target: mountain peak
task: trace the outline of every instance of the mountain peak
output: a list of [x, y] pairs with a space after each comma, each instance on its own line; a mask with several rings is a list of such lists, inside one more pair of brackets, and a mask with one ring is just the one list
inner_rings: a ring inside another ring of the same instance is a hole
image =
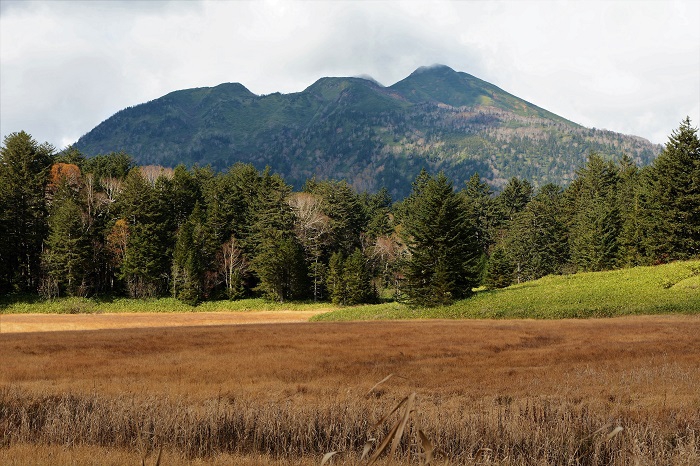
[[447, 65], [437, 64], [427, 66], [422, 66], [416, 69], [410, 76], [428, 73], [438, 74], [453, 73], [458, 73]]
[[222, 170], [237, 162], [253, 163], [259, 170], [268, 165], [281, 172], [287, 181], [300, 187], [309, 177], [345, 179], [359, 190], [376, 190], [386, 186], [395, 197], [407, 196], [413, 179], [423, 168], [433, 171], [442, 170], [459, 185], [476, 172], [493, 186], [501, 186], [512, 176], [528, 179], [536, 185], [552, 182], [565, 185], [592, 151], [612, 157], [628, 154], [639, 164], [647, 164], [661, 149], [642, 140], [584, 128], [512, 95], [492, 84], [444, 65], [419, 67], [408, 77], [389, 87], [384, 87], [365, 77], [327, 77], [319, 79], [305, 90], [297, 93], [257, 96], [238, 83], [177, 91], [147, 103], [122, 110], [79, 139], [75, 147], [89, 155], [124, 150], [142, 164], [211, 166]]

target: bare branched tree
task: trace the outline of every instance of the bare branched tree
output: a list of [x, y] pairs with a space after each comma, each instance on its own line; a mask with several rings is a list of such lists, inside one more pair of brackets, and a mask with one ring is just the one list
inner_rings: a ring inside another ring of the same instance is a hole
[[243, 288], [242, 282], [245, 275], [247, 274], [249, 265], [245, 257], [237, 239], [232, 236], [229, 240], [222, 245], [219, 251], [218, 258], [219, 269], [223, 279], [229, 298], [238, 298], [242, 294]]
[[320, 281], [323, 277], [319, 260], [325, 246], [330, 242], [331, 223], [330, 218], [322, 212], [321, 197], [310, 193], [293, 193], [287, 201], [294, 211], [295, 219], [294, 231], [304, 250], [306, 258], [309, 263], [313, 280], [314, 301], [318, 300], [320, 292]]

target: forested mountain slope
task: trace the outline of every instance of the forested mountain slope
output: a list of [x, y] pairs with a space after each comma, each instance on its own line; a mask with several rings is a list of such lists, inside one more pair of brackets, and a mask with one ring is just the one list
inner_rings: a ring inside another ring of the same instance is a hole
[[75, 147], [90, 156], [115, 151], [124, 151], [132, 155], [138, 164], [178, 165], [209, 164], [216, 169], [225, 169], [237, 161], [251, 163], [261, 170], [267, 164], [297, 188], [310, 177], [345, 179], [359, 191], [375, 191], [385, 186], [396, 199], [410, 193], [411, 182], [423, 167], [432, 172], [442, 170], [459, 186], [475, 172], [497, 189], [513, 176], [530, 180], [537, 186], [550, 182], [567, 185], [591, 152], [615, 158], [627, 154], [639, 165], [649, 164], [662, 148], [638, 137], [583, 127], [527, 102], [473, 76], [441, 66], [420, 69], [388, 88], [363, 78], [322, 78], [300, 93], [255, 95], [240, 84], [222, 84], [216, 87], [180, 90], [146, 103], [120, 111], [80, 138]]

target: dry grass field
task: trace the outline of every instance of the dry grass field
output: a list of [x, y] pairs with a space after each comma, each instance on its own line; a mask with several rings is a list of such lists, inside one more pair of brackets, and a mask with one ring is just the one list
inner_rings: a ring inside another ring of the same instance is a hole
[[[158, 449], [163, 448], [163, 464], [260, 465], [319, 465], [324, 453], [339, 450], [332, 464], [357, 464], [367, 438], [384, 439], [392, 421], [373, 427], [376, 422], [409, 393], [416, 392], [415, 408], [395, 458], [382, 457], [377, 464], [418, 464], [421, 447], [416, 430], [423, 429], [436, 449], [433, 464], [543, 465], [548, 464], [643, 464], [694, 465], [700, 463], [700, 316], [654, 316], [580, 320], [507, 320], [417, 321], [219, 325], [12, 333], [0, 333], [0, 463], [6, 465], [36, 464], [114, 465], [154, 463]], [[389, 374], [395, 375], [368, 394], [369, 389]]]
[[90, 330], [167, 327], [225, 325], [234, 325], [260, 323], [275, 323], [306, 322], [310, 318], [323, 312], [323, 308], [318, 310], [303, 311], [215, 312], [198, 312], [161, 314], [148, 312], [130, 313], [99, 313], [77, 314], [14, 314], [0, 315], [0, 333], [37, 332], [46, 332], [72, 330]]

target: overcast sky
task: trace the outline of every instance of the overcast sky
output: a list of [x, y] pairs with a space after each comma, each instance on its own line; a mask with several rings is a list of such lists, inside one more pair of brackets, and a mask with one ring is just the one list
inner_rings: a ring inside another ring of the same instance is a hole
[[321, 77], [369, 75], [387, 87], [404, 78], [421, 65], [442, 64], [484, 79], [517, 96], [585, 126], [638, 135], [662, 144], [687, 114], [697, 127], [700, 115], [700, 1], [658, 1], [408, 1], [316, 2], [266, 1], [49, 1], [37, 2], [0, 0], [0, 135], [25, 130], [40, 142], [48, 141], [61, 150], [120, 109], [151, 100], [178, 89], [212, 86], [225, 82], [240, 82], [256, 94], [298, 92]]

